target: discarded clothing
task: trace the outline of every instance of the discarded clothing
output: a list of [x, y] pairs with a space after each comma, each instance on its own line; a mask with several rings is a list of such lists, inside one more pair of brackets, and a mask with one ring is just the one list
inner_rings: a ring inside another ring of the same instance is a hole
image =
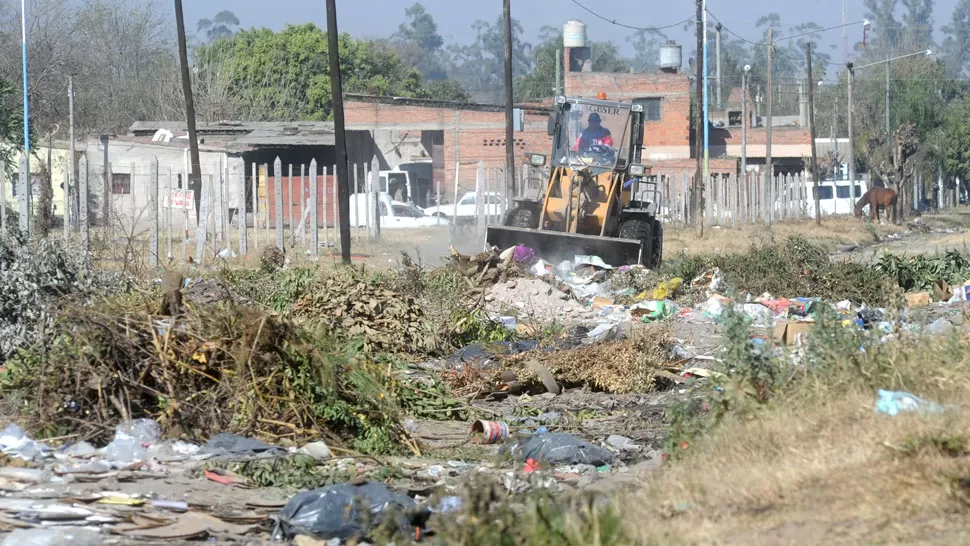
[[219, 433], [212, 437], [200, 452], [217, 456], [257, 456], [261, 455], [276, 456], [285, 456], [288, 452], [281, 448], [267, 444], [258, 440], [229, 433]]

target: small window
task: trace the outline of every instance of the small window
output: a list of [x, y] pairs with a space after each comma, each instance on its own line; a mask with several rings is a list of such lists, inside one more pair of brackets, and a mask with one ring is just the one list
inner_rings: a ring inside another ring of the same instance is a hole
[[131, 175], [128, 173], [112, 173], [111, 185], [113, 194], [131, 194]]
[[833, 190], [832, 186], [819, 186], [817, 189], [813, 187], [813, 199], [815, 195], [816, 190], [819, 200], [829, 200], [833, 198]]
[[742, 115], [741, 111], [728, 111], [728, 127], [742, 127]]
[[847, 185], [837, 185], [836, 188], [836, 197], [842, 199], [849, 198], [850, 194], [850, 187]]
[[423, 216], [422, 212], [411, 207], [406, 205], [393, 205], [394, 216], [398, 217], [419, 218]]
[[473, 195], [465, 197], [459, 202], [459, 205], [472, 205], [476, 204], [476, 197]]
[[860, 185], [856, 185], [854, 186], [855, 190], [855, 198], [861, 198], [862, 194], [862, 189]]
[[661, 121], [661, 98], [657, 97], [653, 97], [651, 98], [646, 98], [636, 99], [634, 102], [643, 106], [644, 117], [645, 121]]

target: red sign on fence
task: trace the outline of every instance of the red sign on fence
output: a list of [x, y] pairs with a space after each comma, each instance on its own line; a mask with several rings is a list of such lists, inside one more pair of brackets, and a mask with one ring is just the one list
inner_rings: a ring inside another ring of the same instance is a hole
[[170, 207], [177, 209], [189, 209], [194, 208], [194, 194], [193, 190], [179, 189], [172, 189], [170, 197]]

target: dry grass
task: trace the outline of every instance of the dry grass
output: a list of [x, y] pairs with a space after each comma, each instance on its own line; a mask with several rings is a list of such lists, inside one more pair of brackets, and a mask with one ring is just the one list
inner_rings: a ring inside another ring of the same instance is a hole
[[[667, 228], [664, 233], [664, 255], [669, 256], [683, 252], [690, 255], [731, 251], [769, 242], [773, 239], [781, 241], [791, 236], [798, 236], [819, 244], [845, 244], [860, 245], [874, 242], [873, 236], [864, 221], [851, 217], [824, 218], [821, 226], [816, 226], [813, 220], [806, 220], [777, 222], [769, 226], [754, 224], [733, 228], [706, 227], [704, 239], [698, 238], [693, 228]], [[904, 231], [906, 226], [897, 226], [887, 223], [873, 226], [880, 237]]]
[[[709, 436], [689, 448], [691, 453], [644, 482], [642, 489], [624, 502], [632, 509], [637, 531], [650, 542], [665, 544], [853, 544], [889, 542], [947, 544], [964, 543], [970, 495], [958, 480], [970, 476], [970, 457], [940, 449], [934, 444], [948, 441], [970, 447], [970, 411], [963, 405], [970, 391], [967, 375], [967, 349], [954, 352], [952, 344], [923, 342], [896, 354], [891, 375], [899, 384], [885, 387], [903, 389], [942, 403], [947, 410], [939, 414], [885, 416], [873, 412], [875, 394], [862, 377], [846, 391], [841, 381], [826, 384], [808, 380], [795, 392], [748, 416], [732, 415]], [[833, 369], [834, 374], [849, 372]]]

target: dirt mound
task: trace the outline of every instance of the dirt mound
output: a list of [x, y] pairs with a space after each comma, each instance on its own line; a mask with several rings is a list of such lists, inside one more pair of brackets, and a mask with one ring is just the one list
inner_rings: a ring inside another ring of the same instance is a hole
[[514, 314], [520, 317], [528, 317], [540, 322], [559, 322], [588, 321], [597, 318], [597, 313], [587, 308], [568, 293], [540, 279], [534, 278], [519, 278], [492, 286], [486, 297], [486, 309], [493, 314]]

